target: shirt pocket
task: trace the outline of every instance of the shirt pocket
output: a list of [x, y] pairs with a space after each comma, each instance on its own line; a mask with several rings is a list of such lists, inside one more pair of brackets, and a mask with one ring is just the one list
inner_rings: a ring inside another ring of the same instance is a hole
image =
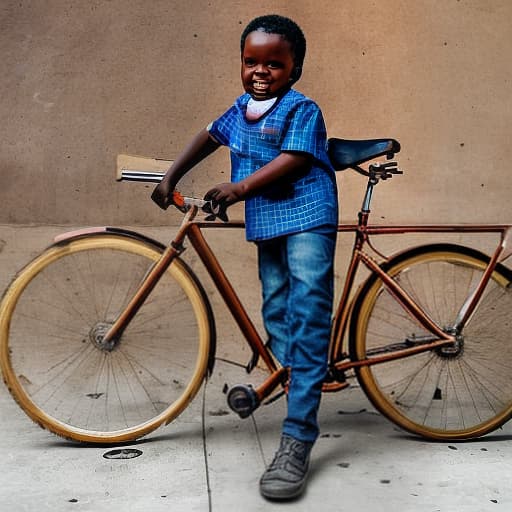
[[280, 149], [282, 136], [281, 133], [282, 131], [279, 126], [275, 123], [268, 119], [264, 119], [258, 127], [258, 139], [268, 145], [273, 146]]

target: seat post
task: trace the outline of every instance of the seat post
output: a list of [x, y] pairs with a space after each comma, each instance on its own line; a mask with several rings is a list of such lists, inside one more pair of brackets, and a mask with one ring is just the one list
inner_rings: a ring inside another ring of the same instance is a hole
[[371, 178], [368, 181], [368, 182], [365, 194], [362, 205], [362, 212], [367, 214], [370, 213], [370, 207], [372, 198], [373, 190], [375, 183]]

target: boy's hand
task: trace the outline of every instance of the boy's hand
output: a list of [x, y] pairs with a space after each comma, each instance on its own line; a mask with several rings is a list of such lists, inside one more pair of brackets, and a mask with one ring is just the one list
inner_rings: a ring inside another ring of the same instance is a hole
[[208, 201], [214, 201], [226, 207], [231, 205], [242, 200], [243, 196], [242, 188], [239, 183], [222, 183], [217, 185], [211, 189], [205, 194], [204, 199]]
[[159, 207], [165, 210], [172, 204], [172, 199], [171, 199], [174, 188], [171, 183], [163, 179], [155, 188], [152, 193], [151, 198]]

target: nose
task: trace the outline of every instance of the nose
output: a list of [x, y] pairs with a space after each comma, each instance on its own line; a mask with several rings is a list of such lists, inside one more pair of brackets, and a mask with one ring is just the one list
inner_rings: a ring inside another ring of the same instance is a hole
[[260, 64], [256, 66], [254, 71], [255, 73], [260, 75], [263, 74], [267, 74], [268, 72], [268, 70], [264, 64]]

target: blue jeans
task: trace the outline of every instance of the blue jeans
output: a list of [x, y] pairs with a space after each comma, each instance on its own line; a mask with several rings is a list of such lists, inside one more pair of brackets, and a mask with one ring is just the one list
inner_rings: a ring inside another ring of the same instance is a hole
[[331, 325], [333, 294], [333, 268], [336, 234], [333, 228], [332, 233], [320, 231], [309, 231], [281, 237], [258, 243], [259, 276], [262, 283], [263, 301], [262, 313], [269, 340], [270, 349], [283, 366], [290, 367], [291, 371], [288, 393], [288, 410], [283, 425], [283, 433], [305, 442], [314, 442], [319, 434], [317, 414], [320, 403], [322, 385], [327, 371], [327, 360]]

